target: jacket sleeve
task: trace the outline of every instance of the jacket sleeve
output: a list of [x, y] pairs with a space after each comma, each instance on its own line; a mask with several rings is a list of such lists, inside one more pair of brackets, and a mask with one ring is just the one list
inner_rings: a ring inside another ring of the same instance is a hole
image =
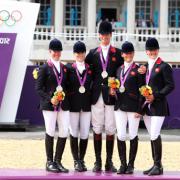
[[166, 64], [162, 72], [164, 83], [165, 84], [164, 88], [159, 91], [160, 92], [156, 91], [153, 94], [155, 98], [163, 98], [171, 92], [175, 87], [175, 85], [173, 77], [173, 73], [172, 69], [169, 64]]
[[38, 77], [35, 84], [35, 89], [40, 97], [43, 99], [48, 100], [46, 101], [50, 101], [51, 97], [50, 98], [49, 94], [44, 91], [44, 87], [46, 78], [46, 68], [45, 66], [41, 66], [39, 69], [38, 73]]

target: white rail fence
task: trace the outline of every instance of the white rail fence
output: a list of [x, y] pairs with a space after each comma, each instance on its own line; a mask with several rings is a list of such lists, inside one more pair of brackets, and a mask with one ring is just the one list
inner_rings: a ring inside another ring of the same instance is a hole
[[[84, 41], [88, 43], [95, 41], [93, 40], [98, 41], [98, 33], [88, 33], [87, 27], [79, 26], [81, 27], [65, 26], [64, 25], [63, 32], [64, 33], [55, 33], [54, 26], [36, 26], [34, 34], [34, 41], [45, 41], [55, 38], [53, 37], [61, 38], [61, 40], [67, 43], [69, 43], [80, 40], [80, 41]], [[168, 34], [162, 35], [161, 36], [159, 28], [135, 28], [135, 33], [133, 34], [128, 34], [126, 28], [116, 28], [112, 35], [112, 41], [115, 43], [121, 43], [126, 40], [133, 39], [134, 42], [139, 43], [143, 43], [150, 37], [155, 37], [158, 39], [165, 39], [168, 43], [175, 44], [180, 44], [180, 28], [169, 28], [168, 30]]]

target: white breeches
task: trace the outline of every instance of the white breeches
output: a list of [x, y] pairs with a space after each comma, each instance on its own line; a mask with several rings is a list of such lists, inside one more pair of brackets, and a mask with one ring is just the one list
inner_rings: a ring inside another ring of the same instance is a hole
[[144, 117], [143, 115], [144, 122], [150, 136], [151, 141], [152, 140], [156, 140], [160, 134], [161, 128], [163, 124], [165, 117], [163, 116], [149, 116], [145, 115]]
[[94, 105], [92, 105], [92, 122], [93, 130], [96, 134], [100, 134], [104, 131], [103, 130], [105, 126], [105, 131], [107, 135], [114, 135], [116, 131], [116, 128], [114, 116], [114, 105], [105, 105], [103, 99], [102, 94], [101, 94], [96, 104]]
[[58, 136], [64, 138], [68, 136], [69, 124], [69, 111], [65, 111], [61, 110], [58, 112], [54, 111], [50, 111], [44, 110], [42, 112], [44, 117], [46, 132], [48, 135], [53, 136], [55, 135], [56, 121], [58, 125]]
[[78, 135], [80, 135], [80, 139], [87, 139], [89, 135], [90, 124], [91, 118], [91, 112], [70, 112], [70, 134], [74, 137], [78, 137]]
[[130, 140], [134, 139], [137, 135], [138, 134], [138, 130], [140, 119], [141, 118], [135, 118], [135, 112], [129, 112], [121, 111], [120, 109], [116, 111], [114, 111], [116, 124], [117, 132], [117, 136], [119, 140], [124, 141], [126, 140], [126, 133], [127, 125], [128, 123], [129, 136]]

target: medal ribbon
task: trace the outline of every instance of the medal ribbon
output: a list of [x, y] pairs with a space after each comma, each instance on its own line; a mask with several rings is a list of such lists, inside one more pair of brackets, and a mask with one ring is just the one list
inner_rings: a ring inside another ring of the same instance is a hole
[[149, 83], [149, 82], [153, 68], [153, 66], [149, 72], [149, 67], [146, 74], [146, 85], [150, 84]]
[[131, 70], [134, 65], [134, 63], [131, 64], [131, 65], [125, 73], [124, 78], [122, 73], [124, 72], [122, 70], [120, 74], [121, 87], [124, 87], [124, 84], [127, 78], [127, 77], [129, 74]]
[[59, 86], [61, 86], [62, 81], [63, 77], [63, 74], [62, 69], [60, 64], [60, 78], [57, 73], [54, 65], [51, 61], [52, 60], [48, 60], [48, 64], [51, 66], [52, 66], [54, 74], [55, 74], [58, 85]]
[[[55, 67], [51, 60], [48, 60], [47, 62], [50, 67], [52, 67], [54, 74], [55, 74], [58, 85], [59, 86], [61, 86], [62, 81], [63, 77], [63, 74], [62, 69], [60, 64], [60, 78], [58, 75]], [[61, 101], [58, 107], [54, 105], [53, 104], [54, 110], [54, 111], [58, 112], [59, 110], [60, 112]]]
[[[154, 65], [149, 72], [149, 67], [146, 74], [146, 85], [148, 85], [150, 80], [151, 75]], [[146, 100], [143, 105], [143, 109], [147, 103], [148, 105], [148, 107], [150, 111], [151, 104], [149, 104]]]
[[78, 79], [81, 86], [84, 86], [85, 82], [87, 78], [87, 65], [86, 67], [86, 71], [83, 78], [81, 79], [79, 72], [77, 68], [77, 66], [75, 62], [73, 65], [75, 68]]
[[105, 62], [105, 64], [103, 58], [102, 50], [101, 48], [100, 55], [101, 64], [103, 71], [107, 71], [106, 70], [109, 60], [109, 56], [110, 46], [108, 52]]

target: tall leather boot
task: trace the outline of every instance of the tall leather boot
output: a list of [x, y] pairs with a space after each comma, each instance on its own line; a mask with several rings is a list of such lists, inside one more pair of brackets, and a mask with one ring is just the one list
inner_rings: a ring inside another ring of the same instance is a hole
[[102, 143], [102, 134], [95, 134], [94, 132], [94, 148], [96, 160], [94, 164], [93, 172], [100, 172], [102, 169], [102, 162], [101, 157]]
[[74, 161], [74, 165], [75, 171], [82, 172], [83, 170], [81, 163], [79, 159], [78, 150], [78, 138], [74, 137], [71, 135], [70, 136], [70, 144], [71, 150], [73, 157]]
[[114, 147], [114, 135], [107, 135], [106, 138], [106, 158], [105, 171], [113, 172], [117, 172], [117, 170], [114, 166], [112, 160], [113, 151]]
[[68, 138], [64, 138], [58, 137], [56, 147], [55, 159], [54, 160], [56, 164], [57, 168], [58, 166], [59, 172], [66, 173], [67, 173], [70, 171], [64, 167], [61, 162], [63, 153], [64, 151], [65, 146], [66, 142], [66, 139]]
[[153, 145], [154, 157], [154, 165], [152, 169], [148, 174], [150, 176], [156, 175], [160, 175], [163, 174], [163, 169], [161, 161], [162, 157], [162, 142], [160, 134], [157, 139], [152, 141]]
[[[143, 174], [147, 175], [152, 169], [153, 169], [154, 165], [152, 167], [147, 170], [143, 171]], [[151, 140], [151, 147], [153, 162], [154, 160], [154, 155], [153, 144]]]
[[47, 134], [46, 133], [45, 140], [45, 146], [47, 159], [46, 166], [46, 170], [51, 172], [58, 173], [59, 171], [56, 165], [53, 161], [53, 149], [54, 141], [54, 137], [52, 137]]
[[133, 174], [134, 170], [134, 162], [136, 157], [138, 146], [138, 137], [137, 135], [134, 139], [130, 140], [130, 146], [129, 159], [128, 168], [127, 166], [126, 174]]
[[82, 168], [83, 168], [83, 171], [87, 171], [87, 168], [84, 161], [84, 157], [86, 152], [88, 141], [88, 139], [80, 139], [79, 148], [79, 156]]
[[118, 171], [117, 170], [117, 174], [125, 174], [127, 168], [126, 153], [126, 142], [124, 141], [120, 141], [122, 140], [117, 139], [117, 144], [119, 156], [121, 164], [121, 165]]

